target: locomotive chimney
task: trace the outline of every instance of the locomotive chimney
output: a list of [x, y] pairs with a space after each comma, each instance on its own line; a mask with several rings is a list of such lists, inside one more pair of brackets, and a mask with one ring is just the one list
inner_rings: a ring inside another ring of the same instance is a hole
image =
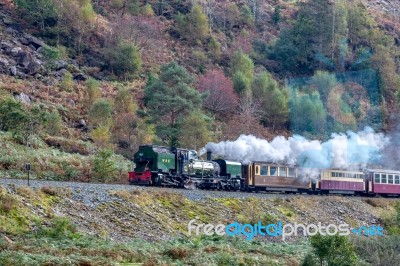
[[212, 152], [211, 151], [207, 151], [206, 155], [207, 161], [211, 161], [213, 159], [211, 158]]

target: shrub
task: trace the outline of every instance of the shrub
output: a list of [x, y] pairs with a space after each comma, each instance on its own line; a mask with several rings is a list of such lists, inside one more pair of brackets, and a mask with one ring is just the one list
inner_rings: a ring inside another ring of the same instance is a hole
[[400, 258], [400, 236], [387, 236], [383, 237], [370, 237], [372, 238], [364, 237], [356, 237], [352, 239], [352, 243], [356, 252], [358, 257], [370, 263], [369, 265], [398, 265]]
[[154, 12], [152, 6], [150, 4], [146, 4], [143, 8], [143, 15], [148, 16], [146, 17], [150, 17], [154, 16]]
[[62, 120], [60, 115], [58, 111], [56, 109], [55, 111], [45, 114], [45, 128], [47, 133], [51, 135], [57, 135], [61, 132], [62, 124]]
[[122, 43], [115, 47], [107, 49], [106, 54], [111, 70], [115, 72], [119, 76], [123, 76], [121, 77], [127, 78], [135, 74], [140, 70], [141, 66], [141, 57], [139, 49], [136, 45], [131, 43], [127, 44]]
[[89, 109], [91, 105], [99, 99], [100, 99], [101, 95], [100, 83], [96, 80], [92, 78], [90, 78], [86, 81], [85, 86], [86, 84], [86, 103], [88, 107]]
[[88, 155], [89, 151], [87, 147], [82, 141], [78, 141], [66, 139], [59, 137], [57, 137], [47, 136], [44, 140], [46, 144], [52, 147], [54, 147], [62, 151], [69, 153], [77, 153], [83, 155]]
[[18, 202], [17, 201], [14, 196], [7, 194], [0, 196], [0, 212], [3, 213], [8, 213], [12, 211], [17, 205]]
[[37, 234], [40, 236], [43, 236], [58, 239], [69, 238], [73, 238], [79, 236], [77, 233], [76, 228], [71, 222], [69, 219], [62, 217], [57, 217], [53, 219], [51, 227], [47, 227], [43, 226], [39, 229]]
[[172, 248], [166, 251], [165, 254], [173, 259], [177, 260], [178, 259], [183, 259], [188, 256], [189, 252], [188, 250], [184, 248], [176, 247], [177, 248]]
[[339, 265], [346, 266], [355, 265], [356, 259], [356, 255], [353, 248], [351, 244], [345, 236], [335, 235], [331, 236], [327, 235], [323, 236], [319, 234], [310, 237], [311, 246], [313, 247], [314, 254], [318, 259], [319, 262], [322, 266], [325, 262], [328, 265]]
[[26, 143], [28, 138], [31, 133], [31, 127], [32, 119], [23, 107], [22, 103], [12, 98], [7, 98], [0, 102], [0, 129], [6, 131], [10, 131], [15, 139], [21, 140]]
[[111, 180], [115, 177], [116, 173], [116, 169], [114, 161], [112, 159], [113, 153], [111, 150], [105, 149], [101, 149], [95, 156], [93, 162], [93, 168], [94, 176], [97, 181], [104, 182]]
[[104, 99], [100, 99], [95, 102], [94, 102], [89, 111], [89, 119], [90, 121], [94, 126], [109, 125], [111, 121], [112, 110], [112, 106], [111, 103]]
[[61, 80], [60, 86], [63, 90], [68, 92], [72, 92], [74, 83], [72, 74], [70, 72], [66, 72], [63, 77], [62, 82]]

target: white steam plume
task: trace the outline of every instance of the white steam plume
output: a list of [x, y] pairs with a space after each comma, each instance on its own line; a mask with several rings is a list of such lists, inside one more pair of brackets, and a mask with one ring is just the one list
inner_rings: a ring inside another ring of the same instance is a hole
[[292, 137], [286, 138], [282, 136], [277, 136], [271, 141], [264, 140], [251, 135], [242, 135], [235, 141], [225, 141], [218, 143], [208, 143], [205, 148], [207, 151], [211, 151], [213, 155], [227, 159], [241, 162], [247, 164], [252, 161], [259, 161], [290, 164], [292, 165], [296, 164], [301, 167], [316, 168], [355, 168], [364, 167], [379, 160], [381, 151], [389, 142], [389, 138], [380, 133], [376, 133], [372, 128], [366, 127], [364, 130], [356, 133], [349, 130], [346, 134], [332, 134], [331, 139], [323, 143], [317, 140], [308, 140], [302, 136], [296, 135]]

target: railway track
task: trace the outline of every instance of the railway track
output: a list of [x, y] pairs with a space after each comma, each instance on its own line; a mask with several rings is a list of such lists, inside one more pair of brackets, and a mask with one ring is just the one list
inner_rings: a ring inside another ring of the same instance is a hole
[[[73, 194], [78, 194], [83, 196], [86, 194], [94, 194], [100, 197], [107, 195], [111, 191], [122, 190], [133, 191], [131, 190], [146, 191], [155, 191], [179, 193], [191, 200], [202, 200], [209, 197], [214, 198], [247, 198], [251, 197], [271, 199], [278, 198], [303, 197], [321, 197], [338, 196], [336, 195], [319, 195], [297, 194], [271, 193], [267, 192], [252, 193], [236, 191], [225, 191], [192, 189], [183, 189], [164, 187], [152, 187], [118, 184], [87, 183], [77, 182], [56, 181], [40, 180], [30, 180], [30, 187], [34, 188], [49, 187], [70, 189]], [[8, 187], [17, 186], [27, 186], [28, 184], [27, 180], [19, 179], [10, 179], [0, 178], [0, 186]], [[344, 197], [360, 198], [364, 198], [359, 196], [346, 196]]]

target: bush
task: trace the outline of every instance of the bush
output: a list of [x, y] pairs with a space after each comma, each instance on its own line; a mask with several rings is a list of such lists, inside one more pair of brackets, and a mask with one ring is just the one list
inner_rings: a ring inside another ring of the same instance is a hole
[[57, 135], [61, 132], [62, 124], [62, 119], [58, 111], [56, 109], [55, 111], [45, 114], [45, 128], [47, 133], [51, 135]]
[[86, 81], [85, 86], [86, 84], [86, 103], [88, 107], [88, 108], [101, 97], [101, 94], [100, 83], [96, 80], [92, 78], [90, 78]]
[[0, 130], [8, 131], [12, 133], [13, 137], [16, 139], [21, 140], [26, 143], [28, 138], [31, 133], [31, 126], [30, 128], [32, 118], [30, 116], [23, 107], [22, 103], [12, 98], [7, 98], [0, 102]]
[[14, 196], [7, 194], [0, 196], [0, 212], [3, 213], [7, 213], [11, 212], [14, 208], [16, 208], [18, 203]]
[[85, 144], [81, 141], [77, 141], [66, 139], [59, 137], [57, 137], [47, 136], [44, 140], [46, 144], [52, 147], [54, 147], [62, 151], [69, 153], [77, 153], [83, 155], [89, 155], [89, 151]]
[[118, 46], [107, 49], [106, 56], [111, 70], [119, 76], [126, 78], [130, 77], [135, 74], [140, 70], [141, 66], [141, 57], [139, 49], [136, 45], [132, 44], [119, 44]]
[[56, 239], [71, 238], [69, 239], [75, 238], [79, 236], [77, 233], [76, 227], [73, 225], [69, 219], [62, 217], [57, 217], [53, 219], [51, 227], [47, 227], [43, 226], [39, 229], [37, 234], [40, 236], [43, 236]]
[[72, 92], [74, 84], [73, 77], [71, 73], [70, 72], [66, 72], [63, 77], [62, 82], [61, 80], [60, 86], [63, 90], [68, 92]]
[[107, 100], [103, 99], [100, 99], [95, 102], [94, 102], [89, 111], [89, 119], [90, 121], [94, 126], [109, 125], [111, 121], [112, 109], [112, 105]]
[[97, 181], [104, 182], [109, 181], [114, 179], [116, 175], [116, 170], [117, 170], [114, 162], [112, 159], [113, 153], [112, 151], [107, 149], [103, 149], [98, 152], [95, 156], [93, 162], [93, 168], [94, 176]]
[[370, 263], [369, 265], [398, 265], [400, 258], [400, 236], [385, 236], [383, 237], [373, 237], [369, 238], [365, 237], [357, 237], [352, 240], [353, 245], [358, 257]]
[[[323, 265], [325, 263], [328, 265], [335, 265], [348, 266], [355, 265], [356, 261], [356, 255], [353, 248], [351, 244], [345, 236], [335, 235], [331, 236], [327, 235], [323, 236], [319, 234], [310, 237], [311, 246], [313, 247], [314, 254], [318, 259], [320, 265]], [[306, 258], [309, 263], [311, 262], [310, 255], [308, 255], [308, 260], [306, 256]]]

